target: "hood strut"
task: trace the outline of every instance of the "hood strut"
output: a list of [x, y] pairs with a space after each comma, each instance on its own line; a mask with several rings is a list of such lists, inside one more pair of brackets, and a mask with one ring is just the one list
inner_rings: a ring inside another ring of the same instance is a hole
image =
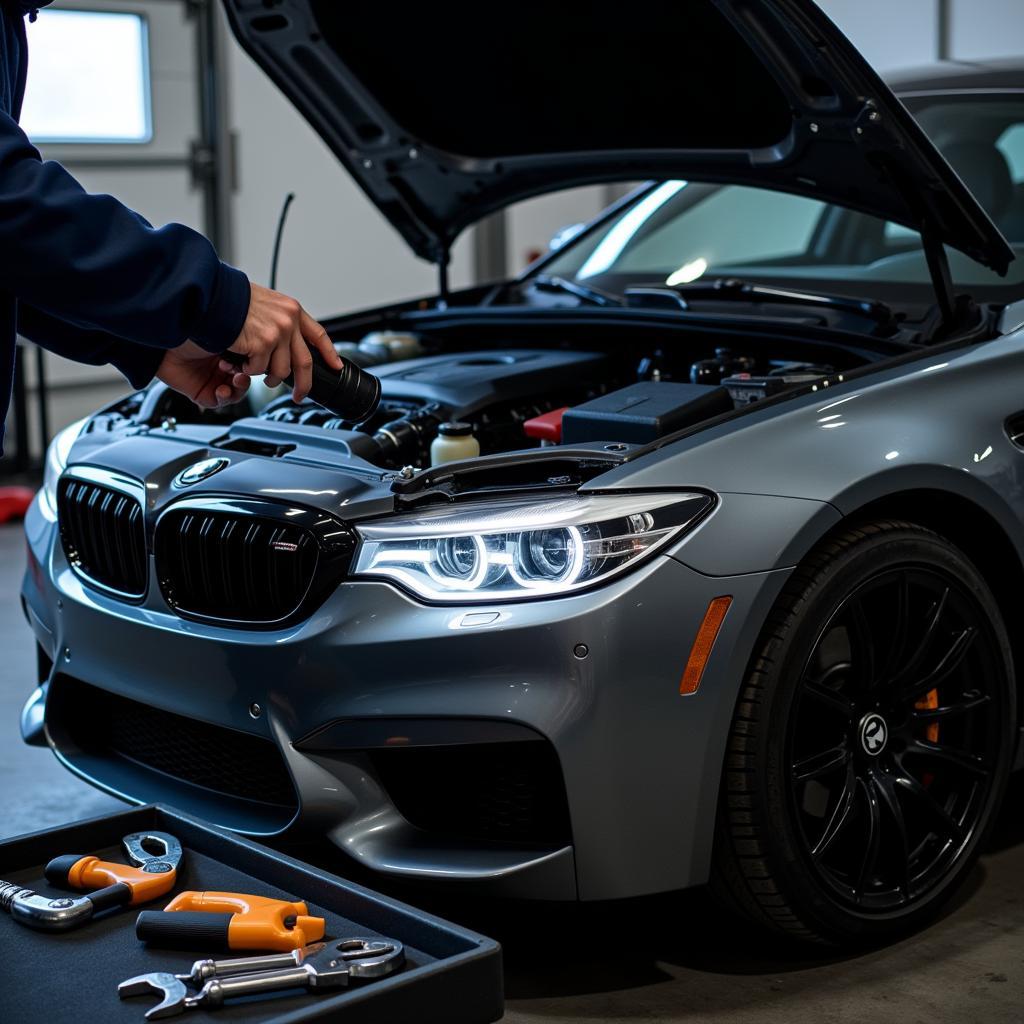
[[952, 280], [948, 258], [941, 236], [932, 229], [930, 222], [924, 221], [921, 228], [922, 243], [929, 271], [936, 294], [940, 312], [942, 325], [948, 330], [955, 326], [956, 316], [956, 295]]
[[446, 243], [438, 249], [436, 260], [438, 275], [438, 290], [437, 309], [447, 309], [450, 294], [449, 275], [450, 253], [450, 246]]

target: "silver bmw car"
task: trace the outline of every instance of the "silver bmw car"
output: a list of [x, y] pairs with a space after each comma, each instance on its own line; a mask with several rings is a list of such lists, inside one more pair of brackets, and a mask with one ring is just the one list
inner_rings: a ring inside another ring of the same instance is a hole
[[[204, 413], [156, 383], [59, 434], [28, 521], [23, 606], [38, 646], [38, 685], [22, 712], [25, 742], [47, 745], [72, 772], [129, 801], [162, 800], [256, 837], [315, 830], [370, 870], [533, 898], [599, 901], [709, 883], [735, 908], [768, 928], [825, 943], [875, 941], [925, 922], [956, 889], [981, 849], [1012, 769], [1024, 763], [1018, 695], [1024, 647], [1017, 621], [1024, 584], [1024, 271], [1024, 65], [944, 65], [884, 83], [810, 0], [708, 0], [648, 5], [641, 21], [527, 3], [494, 39], [467, 2], [405, 10], [313, 0], [227, 0], [231, 28], [417, 254], [438, 264], [437, 294], [330, 322], [340, 353], [382, 381], [380, 408], [361, 423], [266, 390], [244, 407]], [[447, 286], [448, 250], [461, 229], [521, 198], [588, 182], [648, 180], [517, 279], [455, 292]]]

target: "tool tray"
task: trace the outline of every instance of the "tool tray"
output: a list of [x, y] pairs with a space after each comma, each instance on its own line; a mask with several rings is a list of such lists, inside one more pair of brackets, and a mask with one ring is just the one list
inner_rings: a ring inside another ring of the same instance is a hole
[[[147, 829], [166, 831], [179, 839], [185, 851], [174, 891], [144, 908], [161, 909], [175, 893], [185, 890], [232, 891], [307, 901], [311, 913], [325, 917], [327, 937], [337, 939], [349, 935], [393, 937], [405, 945], [406, 966], [392, 976], [320, 993], [300, 989], [240, 998], [216, 1010], [186, 1009], [181, 1021], [284, 1023], [337, 1020], [349, 1024], [428, 1024], [480, 1024], [498, 1020], [503, 1014], [501, 949], [496, 942], [162, 805], [152, 805], [0, 842], [0, 878], [47, 894], [68, 895], [44, 881], [44, 865], [57, 854], [95, 854], [106, 860], [123, 861], [122, 836]], [[187, 972], [196, 958], [254, 955], [244, 951], [211, 952], [147, 948], [135, 938], [134, 923], [139, 908], [123, 908], [63, 933], [34, 931], [0, 912], [0, 1020], [8, 1024], [145, 1024], [144, 1012], [158, 1003], [156, 995], [118, 999], [118, 982], [138, 974], [156, 971]]]

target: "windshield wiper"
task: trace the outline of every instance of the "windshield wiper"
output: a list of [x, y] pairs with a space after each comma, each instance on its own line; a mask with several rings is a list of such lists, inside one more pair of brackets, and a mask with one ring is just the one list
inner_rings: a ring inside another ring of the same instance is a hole
[[683, 300], [740, 301], [755, 303], [814, 306], [838, 312], [849, 313], [872, 320], [881, 327], [896, 329], [897, 319], [892, 309], [880, 301], [860, 299], [844, 296], [799, 291], [757, 284], [734, 278], [717, 278], [657, 288], [644, 287], [625, 289], [626, 305], [652, 305], [653, 292], [671, 293]]
[[528, 284], [540, 291], [555, 292], [571, 295], [583, 302], [603, 307], [614, 306], [623, 306], [623, 302], [619, 297], [612, 294], [590, 286], [580, 284], [575, 281], [558, 276], [540, 274], [528, 280]]

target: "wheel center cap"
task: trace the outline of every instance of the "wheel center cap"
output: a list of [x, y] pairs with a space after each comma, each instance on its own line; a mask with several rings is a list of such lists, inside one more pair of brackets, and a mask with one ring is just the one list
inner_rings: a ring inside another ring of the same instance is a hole
[[859, 737], [863, 749], [870, 757], [878, 756], [885, 748], [888, 738], [888, 728], [884, 719], [878, 713], [872, 713], [867, 715], [862, 719], [859, 730]]

